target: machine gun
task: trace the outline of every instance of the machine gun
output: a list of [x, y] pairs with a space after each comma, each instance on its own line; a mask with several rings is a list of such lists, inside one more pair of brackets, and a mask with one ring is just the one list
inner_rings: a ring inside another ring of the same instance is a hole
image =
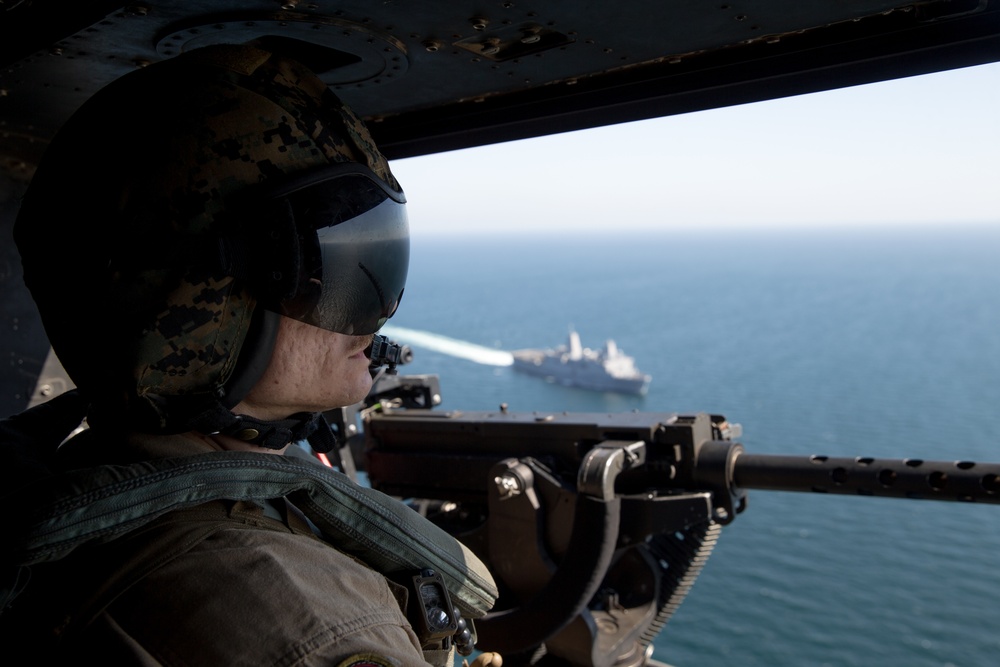
[[435, 376], [393, 376], [389, 385], [377, 386], [361, 409], [340, 415], [341, 428], [360, 417], [364, 430], [350, 439], [374, 487], [409, 502], [472, 549], [491, 569], [502, 593], [494, 612], [477, 623], [480, 649], [501, 651], [507, 664], [567, 664], [594, 667], [630, 667], [649, 663], [653, 640], [683, 600], [714, 547], [722, 527], [747, 508], [747, 490], [757, 489], [973, 502], [1000, 503], [1000, 464], [749, 454], [737, 441], [741, 429], [720, 415], [661, 413], [517, 413], [502, 407], [494, 412], [435, 411], [441, 395]]

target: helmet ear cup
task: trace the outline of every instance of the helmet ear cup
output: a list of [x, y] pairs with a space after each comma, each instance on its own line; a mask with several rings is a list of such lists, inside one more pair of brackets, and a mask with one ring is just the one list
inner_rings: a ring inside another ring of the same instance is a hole
[[248, 330], [243, 342], [232, 374], [226, 384], [220, 401], [227, 409], [231, 409], [245, 397], [262, 376], [270, 361], [276, 340], [281, 316], [274, 312], [259, 307], [254, 310]]

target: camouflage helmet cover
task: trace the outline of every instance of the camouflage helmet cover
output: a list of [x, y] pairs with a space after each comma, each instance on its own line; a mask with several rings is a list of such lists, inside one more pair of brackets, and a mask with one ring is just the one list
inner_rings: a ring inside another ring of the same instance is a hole
[[103, 89], [74, 115], [52, 143], [24, 199], [15, 232], [28, 285], [35, 298], [52, 345], [75, 383], [94, 396], [155, 417], [157, 429], [169, 428], [165, 397], [200, 395], [220, 396], [233, 373], [258, 300], [247, 282], [204, 266], [159, 265], [152, 257], [165, 245], [191, 248], [245, 224], [247, 191], [302, 172], [348, 161], [363, 164], [394, 191], [401, 190], [361, 120], [314, 74], [300, 64], [251, 46], [220, 45], [198, 49], [131, 74]]

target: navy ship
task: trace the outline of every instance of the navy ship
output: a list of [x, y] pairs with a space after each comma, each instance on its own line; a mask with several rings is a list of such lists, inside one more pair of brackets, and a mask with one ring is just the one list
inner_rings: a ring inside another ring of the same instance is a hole
[[601, 350], [583, 348], [577, 331], [571, 330], [566, 344], [553, 349], [525, 349], [513, 351], [513, 367], [517, 370], [563, 385], [598, 391], [645, 395], [652, 377], [637, 370], [633, 358], [619, 349], [613, 340], [608, 339]]

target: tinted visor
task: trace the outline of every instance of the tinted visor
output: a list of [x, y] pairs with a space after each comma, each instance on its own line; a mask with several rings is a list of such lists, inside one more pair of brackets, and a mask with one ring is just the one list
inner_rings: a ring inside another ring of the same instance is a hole
[[365, 167], [352, 164], [333, 168], [323, 180], [284, 188], [292, 192], [276, 193], [291, 203], [299, 238], [301, 262], [295, 295], [279, 302], [275, 310], [286, 316], [335, 332], [352, 335], [374, 334], [395, 313], [403, 293], [408, 268], [409, 248], [409, 231], [403, 195], [392, 190]]

